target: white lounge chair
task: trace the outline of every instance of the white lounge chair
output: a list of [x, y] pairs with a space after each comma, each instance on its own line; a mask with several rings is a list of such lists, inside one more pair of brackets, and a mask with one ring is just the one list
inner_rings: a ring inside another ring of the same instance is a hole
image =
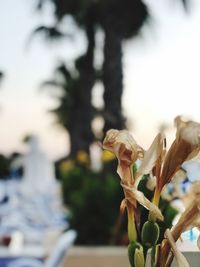
[[76, 231], [72, 230], [69, 230], [63, 234], [58, 241], [54, 249], [51, 254], [44, 263], [39, 260], [32, 258], [23, 258], [17, 259], [8, 264], [8, 266], [6, 267], [60, 267], [65, 255], [66, 255], [69, 249], [73, 244], [75, 240], [77, 235]]

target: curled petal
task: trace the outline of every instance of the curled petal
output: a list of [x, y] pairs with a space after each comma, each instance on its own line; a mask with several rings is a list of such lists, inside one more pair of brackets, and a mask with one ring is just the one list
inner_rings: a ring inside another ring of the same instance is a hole
[[143, 158], [143, 149], [137, 145], [136, 141], [134, 139], [131, 135], [127, 130], [118, 130], [112, 129], [107, 132], [107, 133], [103, 142], [103, 148], [108, 150], [116, 154], [117, 158], [121, 160], [126, 161], [129, 165], [134, 162], [139, 158]]
[[126, 199], [133, 205], [135, 206], [137, 201], [143, 206], [150, 211], [153, 216], [158, 219], [162, 221], [164, 220], [164, 218], [161, 212], [157, 206], [147, 199], [141, 191], [139, 191], [134, 187], [132, 187], [132, 188], [121, 183], [122, 186], [125, 192]]
[[175, 257], [177, 262], [178, 267], [190, 267], [190, 266], [183, 254], [177, 249], [176, 244], [171, 233], [169, 229], [167, 229], [165, 233], [165, 237], [166, 237], [169, 243]]
[[103, 142], [103, 148], [108, 150], [114, 153], [116, 156], [118, 160], [118, 166], [117, 171], [122, 180], [127, 184], [133, 184], [134, 182], [131, 166], [138, 158], [142, 158], [143, 156], [143, 149], [139, 146], [137, 144], [134, 139], [130, 134], [128, 131], [124, 130], [119, 131], [114, 129], [110, 129], [107, 133], [105, 138]]
[[186, 127], [183, 127], [181, 131], [181, 135], [182, 139], [183, 139], [192, 144], [192, 145], [196, 145], [200, 144], [200, 124], [196, 122], [190, 121], [188, 121], [185, 126]]
[[187, 124], [183, 119], [182, 121], [182, 117], [180, 115], [176, 117], [175, 116], [174, 123], [177, 129], [176, 137], [178, 138], [180, 134], [181, 129], [185, 128]]

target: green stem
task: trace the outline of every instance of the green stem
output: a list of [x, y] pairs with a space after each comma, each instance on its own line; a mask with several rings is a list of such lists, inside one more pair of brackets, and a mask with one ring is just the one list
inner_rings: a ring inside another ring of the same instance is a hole
[[137, 233], [135, 225], [134, 212], [133, 207], [131, 205], [127, 205], [128, 219], [128, 235], [130, 243], [132, 241], [136, 241], [137, 239]]
[[[152, 202], [154, 204], [158, 207], [159, 206], [160, 196], [160, 190], [158, 190], [157, 186], [154, 193], [154, 196]], [[151, 221], [156, 221], [156, 217], [155, 216], [150, 213], [152, 212], [149, 212], [148, 220]]]
[[153, 246], [151, 250], [151, 267], [155, 267], [155, 256], [156, 250], [156, 246]]

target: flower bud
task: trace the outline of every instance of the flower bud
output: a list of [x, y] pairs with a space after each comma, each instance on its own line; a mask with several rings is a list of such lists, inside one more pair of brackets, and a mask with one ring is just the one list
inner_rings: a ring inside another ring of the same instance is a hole
[[159, 227], [157, 223], [152, 221], [146, 221], [143, 226], [142, 229], [141, 236], [142, 244], [147, 247], [149, 248], [155, 246], [157, 242], [159, 237], [160, 231]]
[[128, 247], [128, 254], [129, 260], [131, 267], [144, 267], [144, 259], [143, 248], [140, 243], [134, 241], [130, 242], [130, 243]]
[[140, 245], [140, 247], [135, 249], [134, 261], [135, 267], [144, 267], [145, 264], [144, 259], [143, 247]]

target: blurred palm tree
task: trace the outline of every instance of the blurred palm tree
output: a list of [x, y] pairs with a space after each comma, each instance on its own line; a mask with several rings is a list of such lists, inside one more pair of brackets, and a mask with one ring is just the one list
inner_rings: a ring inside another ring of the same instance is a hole
[[[62, 63], [55, 69], [55, 77], [51, 80], [45, 82], [41, 85], [49, 88], [50, 86], [54, 88], [54, 98], [56, 97], [58, 100], [58, 105], [54, 108], [49, 111], [57, 117], [57, 122], [61, 125], [67, 130], [69, 134], [71, 147], [70, 154], [71, 157], [75, 157], [79, 150], [83, 150], [89, 153], [89, 148], [94, 138], [91, 128], [91, 121], [93, 118], [94, 111], [90, 101], [87, 105], [88, 99], [83, 99], [88, 96], [80, 90], [81, 86], [84, 86], [84, 73], [85, 69], [81, 62], [85, 60], [81, 56], [76, 62], [77, 69], [78, 75], [71, 71]], [[85, 82], [88, 82], [87, 78]], [[86, 86], [83, 88], [87, 88]]]
[[[58, 29], [59, 23], [65, 15], [71, 15], [78, 25], [85, 30], [86, 38], [88, 43], [85, 54], [78, 58], [75, 63], [78, 76], [72, 76], [70, 72], [66, 75], [66, 67], [62, 66], [57, 69], [65, 79], [64, 91], [63, 95], [60, 99], [60, 105], [53, 111], [59, 119], [59, 121], [69, 132], [71, 143], [71, 156], [74, 156], [78, 150], [84, 150], [89, 152], [89, 146], [94, 140], [94, 135], [92, 131], [91, 124], [94, 114], [91, 102], [91, 92], [95, 82], [95, 71], [93, 63], [94, 59], [95, 35], [94, 23], [95, 17], [92, 6], [87, 6], [87, 1], [72, 1], [73, 0], [64, 1], [50, 0], [54, 3], [55, 9], [55, 16], [57, 20], [54, 27], [40, 26], [33, 33], [44, 33], [47, 39], [56, 39], [62, 37], [63, 35]], [[45, 1], [46, 0], [40, 0], [37, 8], [41, 8]]]
[[[85, 54], [76, 61], [76, 66], [79, 72], [79, 83], [77, 80], [77, 93], [76, 101], [80, 101], [77, 103], [81, 116], [77, 116], [77, 120], [74, 122], [79, 129], [81, 127], [79, 138], [88, 138], [88, 143], [94, 141], [94, 136], [91, 129], [91, 121], [94, 116], [91, 101], [91, 92], [96, 79], [94, 63], [95, 35], [97, 29], [101, 28], [105, 35], [103, 52], [104, 56], [104, 61], [102, 67], [101, 76], [104, 86], [104, 92], [103, 96], [104, 102], [104, 107], [102, 115], [104, 119], [104, 127], [103, 132], [105, 133], [108, 129], [113, 128], [121, 129], [125, 128], [125, 120], [122, 109], [123, 78], [123, 74], [122, 57], [123, 59], [122, 46], [124, 40], [138, 35], [143, 25], [148, 22], [149, 18], [148, 7], [140, 0], [65, 0], [49, 0], [54, 6], [54, 12], [56, 21], [54, 27], [40, 26], [34, 32], [43, 32], [48, 39], [57, 39], [63, 36], [59, 29], [59, 24], [65, 16], [71, 16], [78, 26], [84, 30], [88, 44]], [[41, 9], [47, 0], [38, 0], [38, 8]], [[187, 0], [180, 0], [186, 6]], [[63, 107], [59, 112], [64, 112], [64, 104]]]
[[65, 38], [65, 34], [63, 33], [58, 29], [57, 29], [56, 25], [52, 26], [46, 26], [43, 25], [39, 26], [35, 29], [34, 30], [31, 34], [28, 40], [27, 44], [29, 44], [29, 43], [35, 35], [40, 34], [40, 35], [43, 34], [43, 35], [47, 41], [51, 41], [52, 43], [52, 40], [56, 40], [56, 41], [63, 38], [64, 36]]
[[122, 110], [123, 77], [122, 56], [123, 58], [122, 45], [124, 39], [130, 38], [138, 35], [141, 28], [143, 24], [147, 22], [149, 16], [148, 14], [146, 5], [140, 0], [106, 0], [102, 1], [98, 1], [101, 3], [100, 9], [101, 11], [100, 18], [100, 23], [105, 33], [104, 52], [103, 74], [104, 92], [104, 101], [105, 105], [104, 114], [104, 118], [105, 122], [104, 127], [104, 134], [108, 129], [113, 128], [120, 129], [125, 128], [125, 121]]
[[[122, 48], [123, 40], [138, 36], [143, 25], [148, 23], [150, 20], [150, 16], [146, 4], [141, 0], [98, 0], [99, 5], [100, 15], [100, 22], [105, 34], [104, 53], [103, 76], [103, 81], [105, 90], [104, 93], [104, 104], [105, 102], [104, 117], [105, 122], [104, 129], [104, 133], [111, 128], [121, 129], [125, 127], [125, 121], [123, 115], [121, 102], [123, 90], [123, 85], [122, 56], [123, 58]], [[186, 10], [190, 0], [181, 0]]]
[[[85, 31], [88, 44], [86, 53], [81, 57], [77, 63], [77, 67], [79, 70], [79, 75], [80, 85], [79, 92], [80, 96], [79, 108], [86, 117], [82, 118], [86, 124], [88, 122], [87, 130], [83, 135], [84, 138], [89, 138], [89, 141], [93, 141], [93, 134], [91, 130], [91, 121], [92, 119], [91, 92], [95, 82], [94, 56], [95, 44], [95, 32], [100, 26], [105, 35], [104, 54], [104, 62], [102, 68], [102, 74], [101, 78], [104, 85], [104, 110], [102, 114], [104, 119], [104, 132], [111, 128], [116, 128], [121, 129], [125, 127], [125, 120], [122, 114], [122, 107], [121, 100], [123, 89], [122, 53], [122, 43], [125, 38], [129, 38], [132, 36], [137, 35], [143, 23], [147, 20], [148, 16], [147, 9], [141, 0], [95, 0], [97, 1], [89, 0], [50, 0], [54, 5], [54, 9], [56, 21], [55, 27], [39, 26], [34, 33], [43, 32], [47, 38], [56, 39], [61, 37], [62, 35], [58, 29], [59, 23], [66, 15], [72, 16], [75, 22]], [[38, 6], [40, 9], [44, 4], [46, 0], [40, 0]], [[81, 121], [76, 121], [77, 124], [81, 124]], [[89, 112], [86, 114], [86, 110]]]

